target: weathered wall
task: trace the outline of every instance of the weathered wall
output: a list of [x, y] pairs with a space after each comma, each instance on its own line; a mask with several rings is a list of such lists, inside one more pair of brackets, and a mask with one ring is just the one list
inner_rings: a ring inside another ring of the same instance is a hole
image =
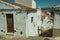
[[0, 35], [2, 32], [2, 34], [6, 32], [6, 28], [5, 25], [6, 27], [5, 22], [5, 16], [0, 13]]
[[36, 4], [34, 0], [21, 0], [23, 1], [19, 0], [15, 0], [15, 2], [17, 2], [21, 4], [32, 8], [36, 8]]
[[36, 8], [36, 4], [35, 0], [32, 0], [32, 8]]
[[[4, 14], [1, 13], [0, 16], [0, 33], [4, 33], [7, 34], [8, 33], [7, 30], [7, 25], [6, 18], [6, 14], [13, 14], [14, 26], [14, 31], [17, 31], [13, 33], [15, 34], [13, 35], [21, 35], [21, 32], [24, 33], [22, 35], [26, 35], [26, 18], [25, 20], [26, 16], [26, 13], [22, 13], [18, 14], [17, 12], [4, 12]], [[1, 32], [2, 29], [4, 32]]]
[[[40, 9], [39, 10], [34, 12], [33, 10], [33, 12], [29, 12], [27, 21], [26, 25], [27, 23], [26, 30], [27, 32], [26, 33], [27, 35], [32, 36], [37, 36], [38, 34], [38, 30], [39, 22], [38, 18], [39, 20], [38, 16], [39, 16], [41, 12]], [[33, 17], [33, 22], [31, 24], [31, 17]]]
[[13, 30], [16, 30], [15, 34], [16, 32], [15, 36], [17, 34], [21, 35], [21, 32], [24, 33], [22, 35], [26, 35], [26, 20], [25, 22], [26, 18], [26, 13], [19, 13], [21, 14], [14, 15], [14, 25], [15, 29]]
[[[26, 36], [26, 22], [25, 24], [26, 13], [25, 12], [19, 13], [15, 11], [5, 11], [7, 12], [3, 12], [5, 14], [1, 14], [3, 13], [1, 11], [0, 13], [0, 33], [4, 33], [2, 32], [1, 31], [2, 29], [5, 33], [9, 33], [7, 31], [7, 25], [6, 18], [6, 14], [13, 14], [14, 24], [14, 30], [15, 32], [16, 30], [15, 35], [18, 34], [20, 35], [22, 31], [24, 36], [25, 34]], [[2, 8], [3, 9], [11, 9], [18, 8], [13, 6], [12, 6], [4, 4], [5, 3], [0, 3], [0, 10]], [[3, 7], [1, 7], [1, 6], [2, 6]]]
[[[37, 12], [36, 11], [30, 11], [30, 12], [28, 12], [29, 14], [28, 15], [26, 14], [27, 12], [24, 12], [23, 11], [21, 13], [19, 13], [15, 11], [6, 12], [8, 11], [4, 12], [4, 15], [1, 15], [1, 17], [0, 17], [0, 22], [2, 22], [0, 23], [1, 25], [0, 25], [1, 27], [5, 28], [4, 30], [5, 30], [5, 33], [7, 33], [6, 14], [13, 14], [13, 18], [14, 18], [14, 31], [16, 31], [16, 32], [14, 32], [14, 35], [21, 35], [21, 31], [23, 34], [22, 35], [27, 35], [27, 36], [36, 36], [37, 35], [38, 22], [37, 21], [38, 21], [38, 15], [39, 15], [40, 11]], [[2, 4], [0, 3], [0, 6], [1, 8], [7, 8], [7, 9], [10, 8], [11, 9], [11, 8], [18, 8], [13, 6], [13, 7], [5, 4]], [[33, 22], [31, 23], [31, 17], [33, 17]], [[1, 20], [1, 19], [3, 19]], [[3, 23], [1, 24], [1, 23]], [[2, 6], [2, 7], [1, 6]], [[2, 24], [3, 24], [3, 25]], [[1, 31], [0, 32], [1, 32]]]
[[54, 28], [59, 29], [60, 29], [60, 12], [55, 12], [54, 15], [55, 13], [54, 18]]
[[[35, 36], [36, 31], [34, 30], [36, 30], [34, 26], [34, 22], [36, 22], [36, 13], [32, 12], [29, 12], [27, 22], [26, 33], [27, 35], [31, 36]], [[33, 22], [31, 24], [31, 17], [33, 17]]]
[[[0, 31], [1, 35], [3, 33], [6, 33], [7, 29], [5, 28], [7, 27], [6, 24], [6, 15], [4, 14], [5, 13], [0, 11]], [[0, 9], [4, 9], [13, 8], [13, 7], [3, 3], [0, 3]], [[4, 31], [2, 32], [1, 31], [2, 29]]]

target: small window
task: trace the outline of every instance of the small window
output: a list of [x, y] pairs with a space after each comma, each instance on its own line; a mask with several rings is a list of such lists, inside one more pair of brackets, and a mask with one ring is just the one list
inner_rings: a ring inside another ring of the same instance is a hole
[[31, 17], [31, 24], [33, 21], [33, 17]]
[[8, 23], [12, 23], [12, 18], [8, 18]]

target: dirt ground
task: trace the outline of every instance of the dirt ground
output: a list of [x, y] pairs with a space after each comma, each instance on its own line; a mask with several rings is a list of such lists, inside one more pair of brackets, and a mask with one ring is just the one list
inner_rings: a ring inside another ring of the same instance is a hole
[[33, 37], [29, 37], [17, 36], [19, 35], [15, 36], [12, 36], [0, 35], [0, 40], [42, 40], [46, 39], [47, 40], [46, 38], [50, 39], [51, 40], [60, 40], [60, 29], [54, 29], [53, 32], [53, 37], [37, 37], [39, 36]]
[[60, 29], [54, 29], [53, 32], [53, 37], [59, 37], [60, 35]]

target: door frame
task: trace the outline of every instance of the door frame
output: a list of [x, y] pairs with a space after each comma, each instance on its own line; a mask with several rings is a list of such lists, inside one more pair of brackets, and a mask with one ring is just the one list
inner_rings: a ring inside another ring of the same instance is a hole
[[[13, 31], [12, 32], [8, 32], [7, 27], [7, 22], [8, 24], [7, 20], [8, 22], [7, 17], [7, 13], [6, 15], [6, 21], [5, 19], [6, 23], [6, 32], [9, 33], [14, 33], [14, 18], [13, 14], [11, 14], [12, 16], [13, 22], [12, 20], [13, 24]], [[9, 12], [8, 16], [10, 14]]]

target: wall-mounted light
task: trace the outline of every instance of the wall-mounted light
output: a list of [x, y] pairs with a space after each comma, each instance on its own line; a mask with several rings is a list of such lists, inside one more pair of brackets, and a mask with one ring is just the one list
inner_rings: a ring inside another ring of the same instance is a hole
[[4, 15], [3, 11], [1, 14]]
[[0, 14], [4, 16], [2, 17], [5, 17], [5, 13], [3, 12]]

